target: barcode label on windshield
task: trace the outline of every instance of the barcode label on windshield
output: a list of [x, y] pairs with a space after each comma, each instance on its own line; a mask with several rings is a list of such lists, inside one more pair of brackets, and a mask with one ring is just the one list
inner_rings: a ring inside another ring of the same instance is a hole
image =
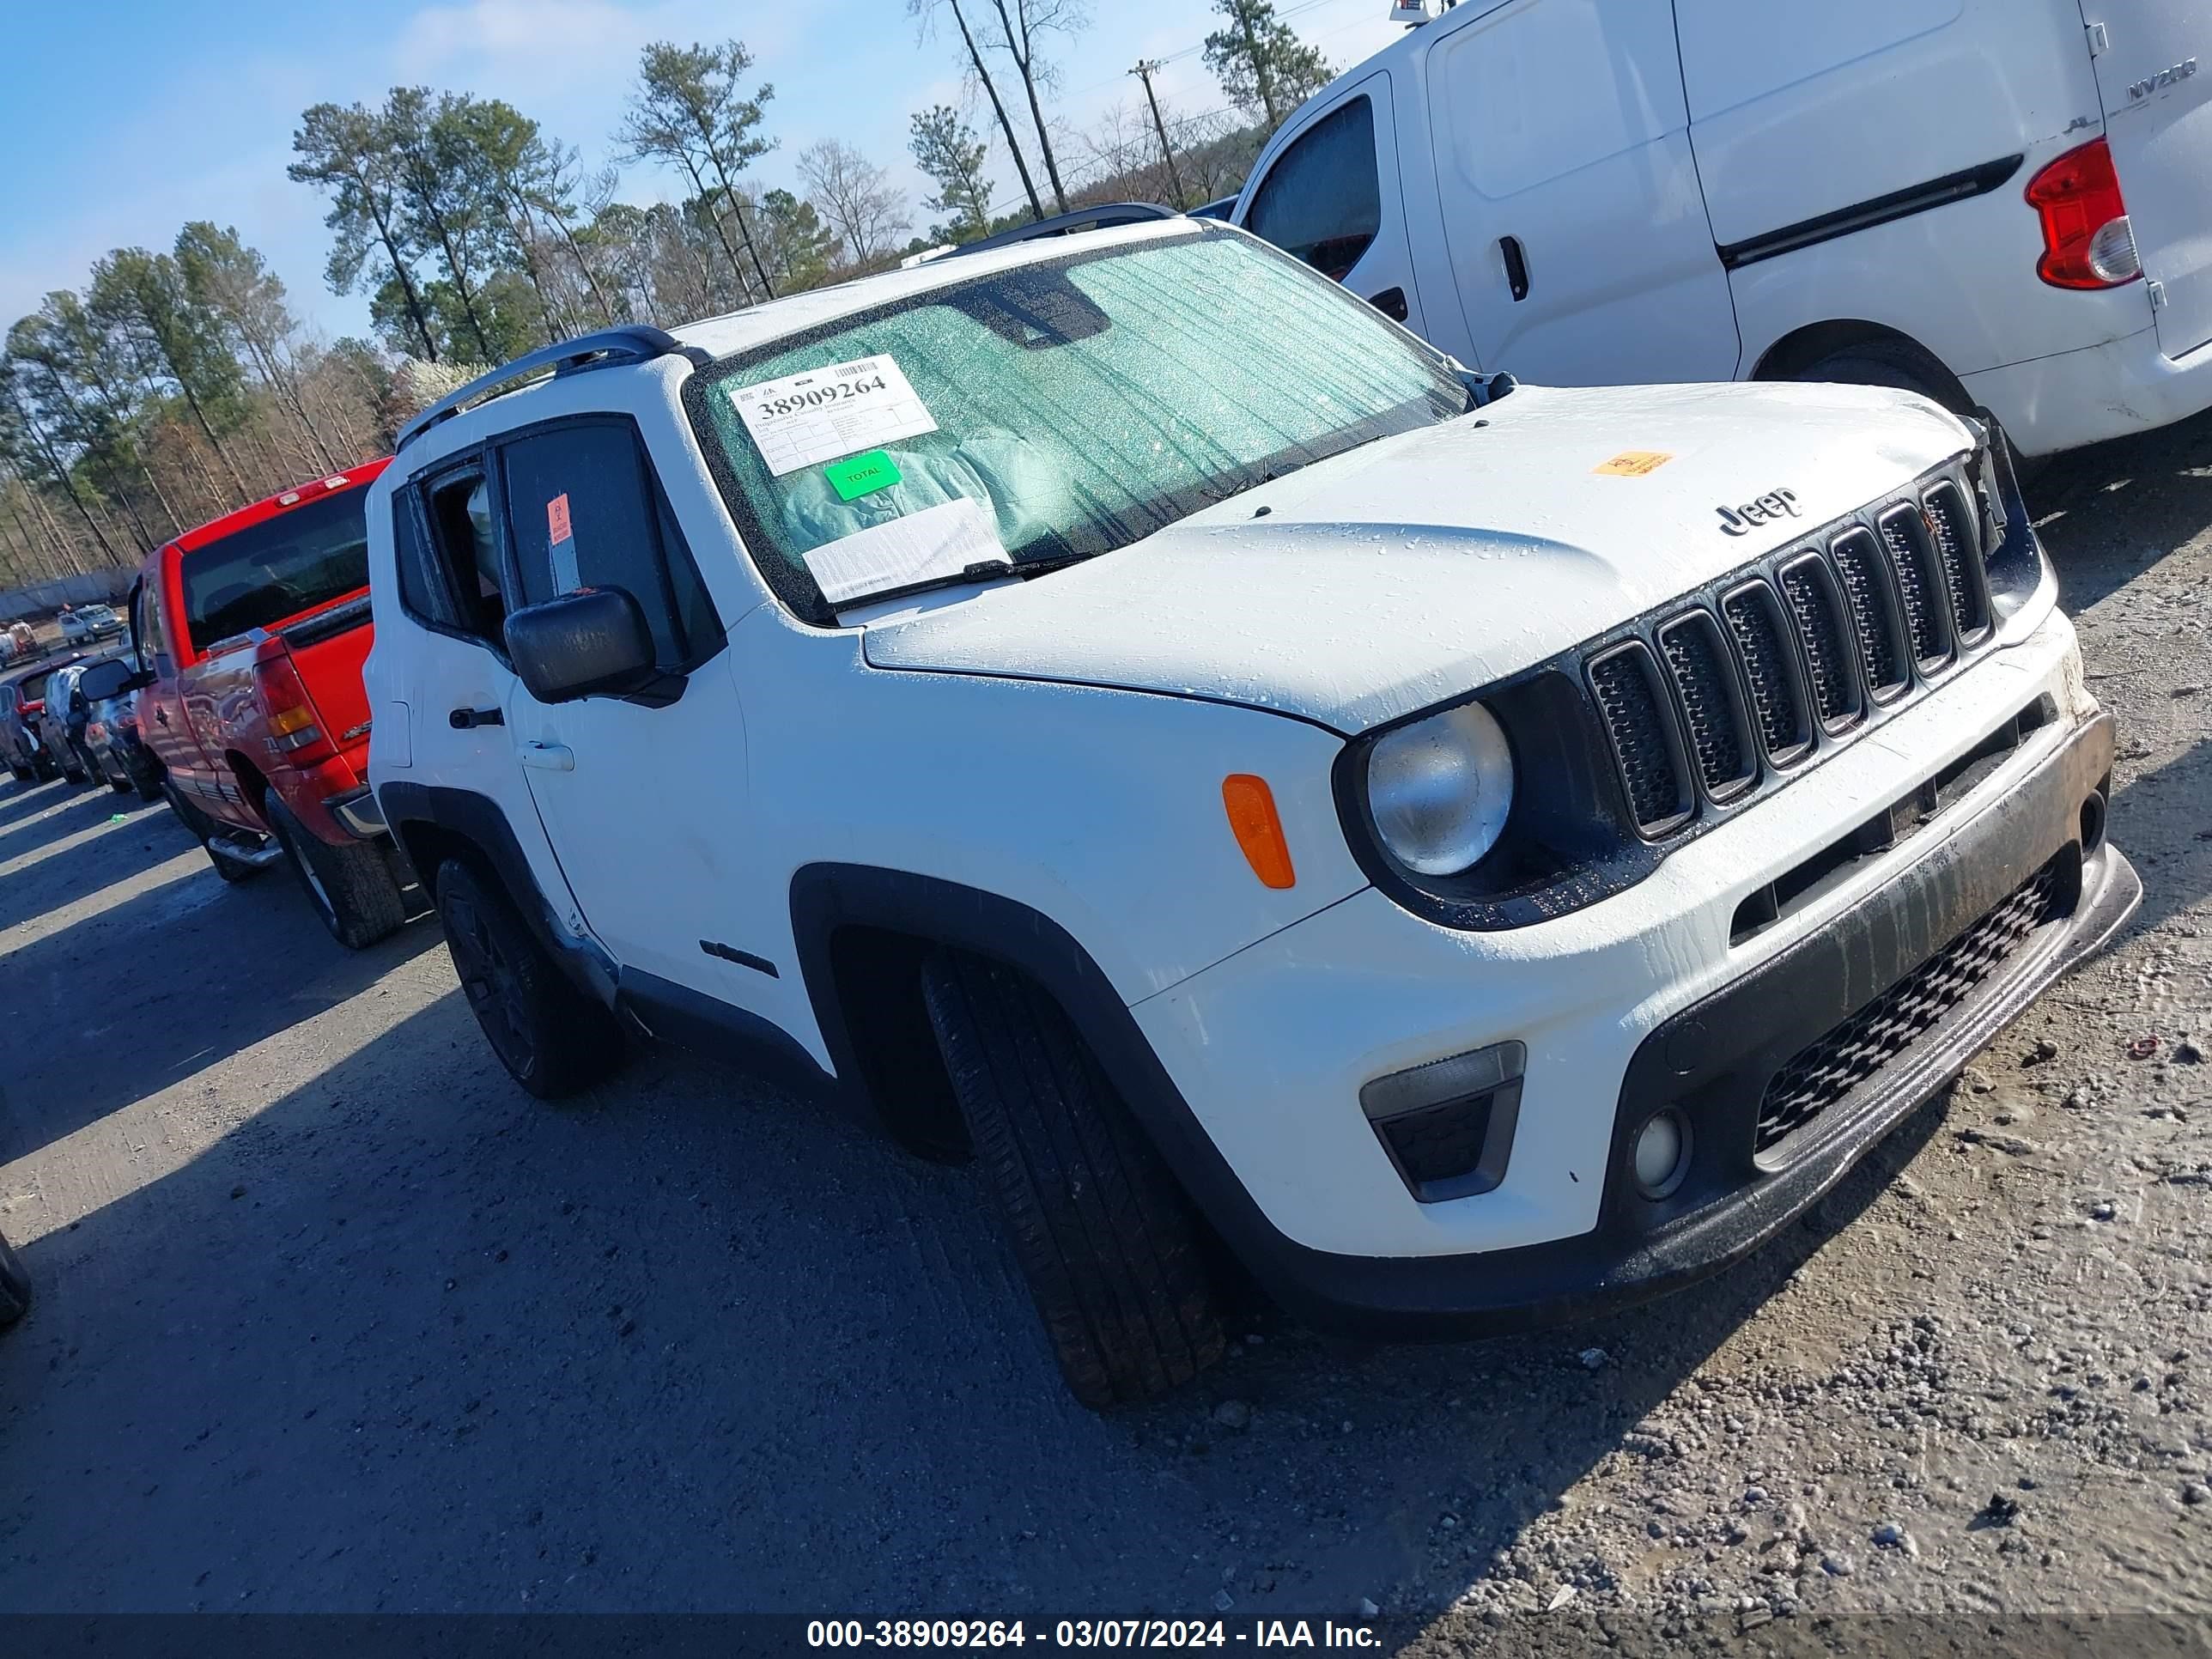
[[729, 391], [730, 399], [773, 475], [780, 476], [902, 439], [936, 431], [939, 426], [892, 357], [880, 354], [823, 369], [813, 370]]

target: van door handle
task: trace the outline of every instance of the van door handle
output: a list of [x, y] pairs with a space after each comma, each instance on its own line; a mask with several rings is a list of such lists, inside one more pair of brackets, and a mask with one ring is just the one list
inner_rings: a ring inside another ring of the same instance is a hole
[[1407, 322], [1409, 313], [1407, 299], [1402, 288], [1395, 286], [1370, 297], [1370, 303], [1385, 316], [1402, 324]]
[[574, 770], [575, 762], [573, 750], [564, 744], [532, 741], [523, 744], [518, 750], [519, 758], [525, 766], [543, 769], [567, 772]]
[[449, 712], [449, 726], [454, 730], [467, 730], [480, 726], [505, 725], [503, 713], [499, 707], [482, 708], [456, 708]]
[[155, 718], [159, 725], [166, 726], [170, 724], [169, 717], [165, 708], [157, 705], [155, 713]]
[[1529, 279], [1523, 250], [1517, 238], [1509, 234], [1500, 238], [1499, 243], [1512, 299], [1516, 302], [1525, 300], [1529, 291]]

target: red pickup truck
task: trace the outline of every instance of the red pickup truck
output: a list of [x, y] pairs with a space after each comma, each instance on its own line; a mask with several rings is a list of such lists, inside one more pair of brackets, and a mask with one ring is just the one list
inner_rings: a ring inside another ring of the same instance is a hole
[[164, 769], [164, 793], [177, 815], [200, 840], [225, 881], [242, 880], [281, 859], [289, 863], [324, 924], [340, 942], [356, 950], [392, 933], [407, 917], [412, 878], [386, 832], [366, 778], [370, 719], [361, 672], [373, 639], [366, 557], [365, 489], [388, 464], [380, 459], [280, 493], [189, 532], [150, 553], [131, 593], [131, 630], [143, 681], [137, 703], [140, 734]]

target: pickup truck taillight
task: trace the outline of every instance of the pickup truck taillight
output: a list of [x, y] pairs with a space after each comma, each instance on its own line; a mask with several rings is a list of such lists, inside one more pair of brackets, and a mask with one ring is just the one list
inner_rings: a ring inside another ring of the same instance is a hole
[[2123, 194], [2106, 139], [2100, 137], [2057, 158], [2039, 172], [2027, 186], [2025, 198], [2039, 214], [2045, 249], [2037, 270], [2045, 283], [2064, 289], [2094, 289], [2119, 287], [2141, 277], [2142, 268]]
[[274, 749], [294, 764], [308, 765], [328, 758], [335, 751], [320, 726], [314, 706], [281, 639], [264, 644], [255, 663], [255, 672], [266, 715], [270, 740]]

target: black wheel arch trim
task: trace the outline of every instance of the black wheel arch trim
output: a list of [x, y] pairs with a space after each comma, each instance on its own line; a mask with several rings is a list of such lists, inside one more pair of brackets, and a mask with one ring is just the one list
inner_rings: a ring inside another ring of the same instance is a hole
[[543, 892], [501, 805], [478, 792], [394, 780], [378, 786], [374, 794], [397, 845], [427, 890], [434, 881], [435, 867], [423, 868], [416, 850], [428, 830], [431, 844], [455, 838], [469, 845], [502, 886], [536, 942], [574, 985], [602, 1003], [614, 1006], [620, 979], [615, 963], [594, 940], [570, 934]]

